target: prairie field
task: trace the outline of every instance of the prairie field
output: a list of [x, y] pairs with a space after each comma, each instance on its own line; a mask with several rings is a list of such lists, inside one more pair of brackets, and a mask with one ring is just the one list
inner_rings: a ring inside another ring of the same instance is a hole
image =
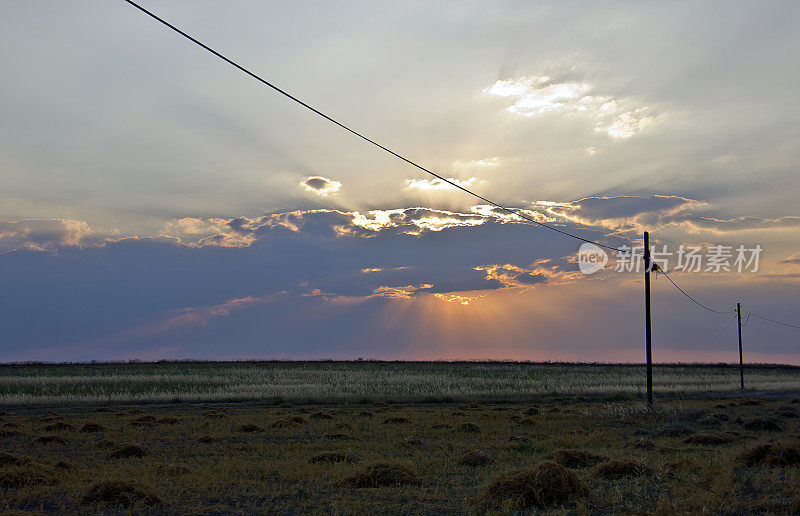
[[[183, 363], [4, 367], [4, 406], [0, 411], [0, 512], [37, 513], [261, 514], [336, 513], [558, 514], [635, 513], [794, 514], [800, 507], [800, 394], [795, 398], [797, 370], [778, 366], [749, 370], [746, 381], [763, 378], [757, 389], [738, 392], [738, 369], [724, 366], [664, 366], [657, 368], [657, 403], [647, 408], [635, 387], [643, 369], [635, 366], [580, 366], [533, 364], [274, 363], [266, 364], [187, 364]], [[243, 380], [251, 382], [237, 395], [232, 386]], [[580, 388], [566, 386], [571, 374]], [[267, 378], [282, 380], [272, 386]]]
[[[474, 362], [369, 362], [319, 361], [315, 362], [181, 362], [48, 365], [0, 365], [0, 405], [34, 404], [203, 401], [238, 401], [276, 399], [301, 402], [397, 401], [401, 402], [507, 400], [556, 395], [588, 395], [642, 397], [645, 373], [644, 366], [548, 363]], [[739, 388], [738, 365], [654, 365], [654, 392], [667, 395], [736, 392]], [[747, 390], [800, 390], [800, 367], [749, 364], [744, 371]]]

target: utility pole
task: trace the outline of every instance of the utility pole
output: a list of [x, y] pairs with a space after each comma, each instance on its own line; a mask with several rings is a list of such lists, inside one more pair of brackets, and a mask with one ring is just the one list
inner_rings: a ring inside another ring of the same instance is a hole
[[652, 381], [652, 358], [651, 335], [651, 314], [650, 291], [650, 276], [651, 264], [650, 249], [649, 234], [646, 230], [644, 233], [644, 245], [643, 254], [645, 270], [644, 272], [645, 292], [645, 311], [646, 333], [646, 372], [647, 402], [648, 406], [652, 406], [653, 402]]
[[743, 369], [742, 339], [741, 309], [741, 305], [740, 302], [737, 302], [737, 309], [738, 331], [738, 338], [740, 366], [739, 368], [740, 372], [740, 390], [744, 390]]

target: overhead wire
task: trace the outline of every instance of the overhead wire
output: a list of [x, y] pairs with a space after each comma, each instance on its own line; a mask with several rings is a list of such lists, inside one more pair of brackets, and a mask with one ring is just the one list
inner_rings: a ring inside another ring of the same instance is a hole
[[748, 318], [751, 316], [767, 321], [777, 324], [789, 327], [800, 329], [800, 325], [796, 325], [780, 321], [769, 318], [750, 312], [748, 314]]
[[205, 44], [164, 19], [131, 0], [123, 0], [157, 21], [224, 61], [277, 92], [330, 122], [412, 166], [470, 195], [506, 212], [531, 222], [539, 226], [587, 243], [593, 244], [603, 248], [619, 252], [623, 250], [589, 239], [585, 238], [538, 221], [516, 208], [509, 208], [499, 203], [480, 195], [457, 183], [425, 167], [366, 136], [360, 132], [337, 120], [265, 79]]
[[664, 270], [660, 269], [659, 270], [669, 281], [673, 286], [677, 289], [687, 298], [700, 307], [708, 311], [719, 314], [727, 314], [732, 312], [736, 310], [717, 310], [709, 307], [700, 302], [696, 299], [690, 295], [675, 282]]
[[[368, 137], [362, 133], [341, 122], [267, 80], [190, 35], [181, 29], [140, 5], [132, 0], [123, 0], [127, 3], [235, 68], [310, 111], [363, 140], [408, 164], [438, 179], [451, 186], [487, 203], [492, 206], [536, 225], [584, 242], [593, 244], [599, 247], [626, 254], [628, 251], [585, 238], [534, 219], [519, 208], [510, 208], [477, 193], [427, 168]], [[708, 307], [690, 295], [682, 288], [663, 270], [657, 269], [668, 279], [670, 283], [686, 297], [698, 306], [710, 312], [721, 314], [727, 314], [732, 311], [718, 310]], [[800, 326], [778, 321], [749, 312], [748, 317], [753, 316], [774, 323], [800, 329]]]

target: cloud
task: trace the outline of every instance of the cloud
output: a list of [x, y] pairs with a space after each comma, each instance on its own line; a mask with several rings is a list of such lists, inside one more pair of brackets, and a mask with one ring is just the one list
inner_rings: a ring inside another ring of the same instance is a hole
[[[406, 179], [406, 189], [409, 190], [413, 189], [424, 190], [455, 190], [456, 187], [438, 178], [434, 178], [432, 179]], [[484, 182], [476, 177], [472, 177], [465, 180], [460, 180], [456, 178], [448, 177], [447, 179], [453, 183], [464, 188], [468, 188], [477, 183]]]
[[632, 111], [628, 111], [621, 114], [612, 122], [605, 126], [599, 126], [595, 128], [595, 131], [607, 133], [611, 138], [620, 139], [628, 138], [643, 130], [647, 126], [653, 122], [654, 117], [647, 115], [649, 109], [645, 108], [639, 108]]
[[780, 262], [781, 263], [785, 264], [800, 265], [800, 252], [798, 252], [791, 255], [785, 259]]
[[502, 164], [502, 160], [499, 156], [494, 156], [489, 158], [474, 160], [467, 162], [457, 161], [453, 162], [453, 167], [457, 168], [486, 167], [492, 168], [500, 166]]
[[540, 75], [499, 80], [483, 90], [483, 94], [511, 99], [512, 103], [505, 110], [511, 113], [524, 117], [536, 117], [551, 114], [582, 114], [595, 122], [595, 132], [602, 132], [615, 139], [625, 139], [637, 134], [653, 123], [656, 117], [651, 112], [651, 108], [643, 105], [631, 98], [588, 94], [596, 88], [585, 81], [563, 81], [547, 75]]
[[18, 249], [23, 249], [43, 251], [48, 251], [67, 246], [79, 246], [85, 244], [89, 238], [95, 233], [86, 222], [68, 219], [26, 219], [17, 221], [0, 221], [0, 252]]
[[320, 176], [311, 176], [302, 181], [300, 185], [305, 191], [313, 193], [320, 196], [326, 196], [336, 194], [341, 190], [342, 184], [341, 182], [333, 180]]

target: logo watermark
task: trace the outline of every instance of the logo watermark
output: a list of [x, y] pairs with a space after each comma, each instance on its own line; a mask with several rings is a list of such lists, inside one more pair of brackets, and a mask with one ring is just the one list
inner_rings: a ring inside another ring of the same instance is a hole
[[[759, 245], [749, 248], [743, 245], [733, 246], [718, 245], [706, 246], [681, 244], [674, 252], [669, 250], [667, 245], [651, 246], [650, 254], [652, 263], [662, 270], [676, 270], [686, 272], [704, 272], [708, 273], [733, 272], [741, 273], [750, 272], [758, 272], [760, 255], [764, 249]], [[577, 252], [577, 260], [580, 271], [588, 275], [604, 269], [609, 261], [609, 255], [600, 247], [591, 243], [583, 243]], [[614, 272], [644, 272], [643, 247], [620, 246], [615, 255]], [[675, 268], [670, 268], [671, 262]]]
[[578, 264], [581, 272], [587, 275], [597, 272], [603, 269], [607, 263], [609, 258], [607, 253], [600, 247], [595, 244], [586, 242], [582, 244], [578, 251]]

